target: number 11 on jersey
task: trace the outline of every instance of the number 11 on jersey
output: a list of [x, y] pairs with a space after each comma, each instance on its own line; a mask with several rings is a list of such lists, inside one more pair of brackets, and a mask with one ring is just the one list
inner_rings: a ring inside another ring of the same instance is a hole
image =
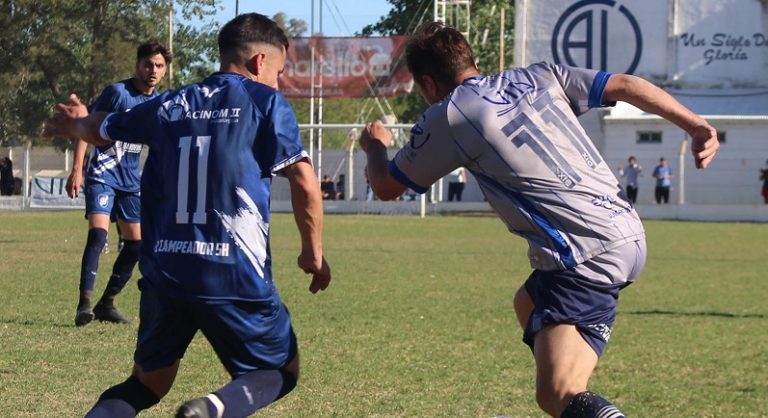
[[[196, 189], [196, 204], [192, 219], [192, 223], [197, 224], [206, 224], [206, 213], [205, 209], [207, 185], [208, 157], [211, 136], [198, 136], [196, 137], [186, 136], [179, 138], [179, 148], [180, 152], [178, 170], [176, 224], [185, 224], [189, 223], [189, 216], [188, 205], [190, 185]], [[197, 151], [197, 165], [196, 176], [191, 176], [190, 166], [192, 162], [192, 151], [193, 145]]]

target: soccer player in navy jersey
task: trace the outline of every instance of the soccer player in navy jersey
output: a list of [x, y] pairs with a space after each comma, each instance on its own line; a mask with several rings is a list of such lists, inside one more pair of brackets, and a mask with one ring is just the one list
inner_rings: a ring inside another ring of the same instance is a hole
[[140, 252], [140, 322], [131, 378], [106, 390], [86, 417], [129, 418], [157, 403], [170, 389], [183, 356], [196, 331], [201, 330], [233, 380], [210, 395], [187, 402], [178, 408], [177, 417], [245, 417], [280, 398], [295, 388], [299, 373], [299, 356], [290, 316], [277, 291], [272, 274], [269, 239], [271, 182], [274, 175], [285, 175], [290, 185], [293, 210], [301, 241], [297, 265], [312, 277], [309, 289], [313, 294], [328, 287], [332, 276], [322, 251], [323, 208], [319, 181], [301, 141], [293, 109], [276, 89], [285, 63], [288, 39], [276, 23], [263, 15], [254, 13], [239, 15], [221, 29], [218, 39], [221, 69], [200, 83], [188, 85], [133, 108], [130, 112], [89, 114], [74, 95], [69, 105], [57, 105], [58, 112], [47, 122], [45, 136], [75, 136], [96, 144], [106, 144], [118, 138], [126, 142], [149, 144], [149, 152], [142, 176], [141, 186], [143, 240]]
[[475, 176], [488, 202], [511, 232], [528, 240], [532, 274], [515, 295], [514, 304], [525, 342], [532, 348], [536, 366], [536, 401], [550, 416], [566, 418], [618, 418], [624, 415], [608, 401], [588, 390], [588, 381], [608, 341], [615, 316], [619, 291], [636, 279], [644, 265], [646, 253], [643, 225], [616, 179], [576, 118], [592, 107], [610, 106], [619, 99], [673, 122], [692, 137], [692, 149], [697, 168], [706, 168], [719, 146], [714, 128], [658, 87], [638, 77], [542, 63], [523, 68], [513, 68], [488, 77], [478, 73], [470, 46], [460, 32], [437, 23], [426, 23], [413, 35], [406, 49], [406, 61], [422, 97], [431, 105], [411, 131], [411, 141], [390, 160], [385, 149], [392, 143], [392, 135], [379, 121], [368, 125], [361, 135], [360, 145], [366, 151], [368, 176], [375, 193], [384, 200], [392, 200], [409, 188], [421, 193], [439, 179], [462, 165]]
[[[115, 307], [114, 299], [126, 285], [138, 260], [141, 241], [140, 220], [140, 156], [143, 146], [118, 140], [94, 147], [84, 171], [83, 164], [88, 145], [84, 140], [76, 139], [73, 164], [66, 186], [69, 197], [77, 197], [83, 184], [83, 174], [85, 170], [85, 188], [86, 214], [89, 229], [85, 248], [82, 257], [79, 290], [80, 294], [75, 317], [75, 324], [82, 327], [94, 319], [116, 323], [130, 323]], [[172, 58], [168, 49], [157, 41], [151, 41], [137, 46], [135, 72], [133, 77], [107, 86], [89, 108], [91, 112], [115, 112], [126, 111], [158, 95], [156, 88], [161, 81]], [[91, 301], [101, 253], [106, 245], [111, 215], [116, 218], [118, 229], [123, 244], [113, 266], [112, 273], [103, 294], [94, 307]]]

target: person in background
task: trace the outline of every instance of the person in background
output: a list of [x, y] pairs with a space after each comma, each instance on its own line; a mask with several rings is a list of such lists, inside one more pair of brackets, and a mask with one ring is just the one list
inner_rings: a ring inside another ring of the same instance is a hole
[[336, 196], [336, 200], [345, 200], [346, 196], [345, 192], [346, 188], [346, 184], [345, 175], [344, 173], [338, 175], [338, 179], [335, 185]]
[[625, 189], [629, 201], [634, 204], [636, 203], [639, 187], [638, 178], [643, 168], [638, 164], [636, 158], [633, 156], [629, 156], [628, 163], [625, 167], [619, 169], [619, 174], [626, 179]]
[[668, 161], [662, 156], [659, 163], [655, 168], [653, 172], [653, 176], [656, 180], [655, 193], [655, 198], [657, 205], [662, 203], [666, 204], [669, 202], [669, 198], [671, 186], [671, 180], [673, 176], [672, 168], [669, 165]]
[[323, 200], [334, 200], [336, 197], [335, 185], [333, 181], [330, 176], [327, 174], [323, 176], [323, 179], [320, 185]]
[[10, 196], [14, 194], [15, 185], [14, 181], [13, 170], [13, 164], [11, 158], [6, 156], [0, 160], [0, 195], [5, 196]]
[[464, 167], [459, 167], [454, 170], [447, 176], [449, 181], [448, 188], [448, 201], [462, 201], [462, 197], [463, 191], [465, 187], [466, 181], [466, 175]]
[[[124, 324], [131, 323], [116, 307], [114, 300], [128, 282], [138, 261], [141, 242], [140, 209], [141, 144], [130, 144], [118, 138], [115, 142], [94, 146], [84, 170], [83, 164], [88, 143], [81, 140], [76, 140], [72, 168], [66, 184], [67, 194], [73, 198], [78, 196], [85, 179], [84, 188], [88, 234], [82, 257], [79, 285], [79, 297], [74, 321], [76, 326], [85, 326], [95, 319], [113, 323]], [[160, 83], [172, 58], [170, 51], [158, 41], [151, 41], [137, 46], [134, 77], [107, 86], [90, 107], [90, 111], [120, 112], [126, 111], [157, 96], [156, 88]], [[92, 295], [99, 266], [99, 258], [108, 245], [108, 232], [111, 218], [115, 219], [122, 245], [113, 267], [111, 276], [99, 301], [92, 307]]]

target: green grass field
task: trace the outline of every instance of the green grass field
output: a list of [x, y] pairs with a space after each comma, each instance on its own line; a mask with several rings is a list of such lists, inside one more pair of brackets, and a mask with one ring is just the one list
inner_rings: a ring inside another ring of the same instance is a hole
[[[260, 416], [301, 417], [543, 417], [533, 399], [534, 370], [530, 350], [524, 345], [512, 309], [512, 295], [530, 272], [524, 241], [507, 233], [499, 220], [489, 217], [326, 216], [326, 254], [335, 275], [329, 290], [313, 296], [307, 291], [308, 279], [294, 266], [298, 251], [296, 230], [290, 215], [276, 215], [272, 221], [274, 269], [282, 295], [292, 312], [301, 350], [302, 378], [295, 392], [262, 412]], [[613, 338], [592, 379], [592, 389], [612, 400], [632, 418], [673, 417], [768, 417], [768, 224], [665, 222], [646, 222], [649, 251], [648, 265], [637, 283], [623, 292]], [[0, 405], [1, 417], [81, 417], [105, 388], [126, 378], [131, 365], [137, 324], [123, 326], [95, 323], [81, 329], [73, 326], [80, 262], [87, 226], [80, 211], [61, 212], [0, 212]], [[169, 417], [182, 401], [208, 393], [229, 379], [204, 339], [198, 336], [186, 355], [171, 393], [143, 417]], [[137, 319], [138, 292], [133, 278], [117, 303], [130, 318]], [[103, 256], [95, 291], [101, 293], [116, 255], [113, 230], [111, 252]]]

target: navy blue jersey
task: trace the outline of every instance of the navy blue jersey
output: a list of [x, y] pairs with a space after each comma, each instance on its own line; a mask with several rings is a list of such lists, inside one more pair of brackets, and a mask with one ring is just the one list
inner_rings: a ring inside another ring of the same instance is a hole
[[291, 105], [275, 90], [236, 74], [215, 73], [201, 83], [189, 85], [163, 95], [126, 113], [115, 113], [108, 116], [101, 127], [101, 136], [107, 139], [120, 138], [125, 142], [149, 144], [149, 152], [142, 177], [142, 243], [140, 269], [145, 278], [171, 295], [190, 297], [257, 300], [275, 303], [280, 300], [272, 280], [269, 241], [269, 211], [272, 176], [287, 166], [308, 157], [300, 142], [298, 126]]
[[[140, 188], [140, 155], [142, 148], [141, 144], [135, 144], [124, 142], [119, 138], [115, 138], [114, 142], [108, 145], [95, 146], [90, 156], [87, 168], [86, 181], [103, 183], [115, 189], [130, 192], [138, 192]], [[155, 91], [150, 95], [146, 95], [135, 88], [132, 79], [127, 79], [110, 85], [104, 89], [100, 95], [89, 108], [89, 112], [119, 112], [128, 111], [134, 107], [149, 100], [159, 94]]]

